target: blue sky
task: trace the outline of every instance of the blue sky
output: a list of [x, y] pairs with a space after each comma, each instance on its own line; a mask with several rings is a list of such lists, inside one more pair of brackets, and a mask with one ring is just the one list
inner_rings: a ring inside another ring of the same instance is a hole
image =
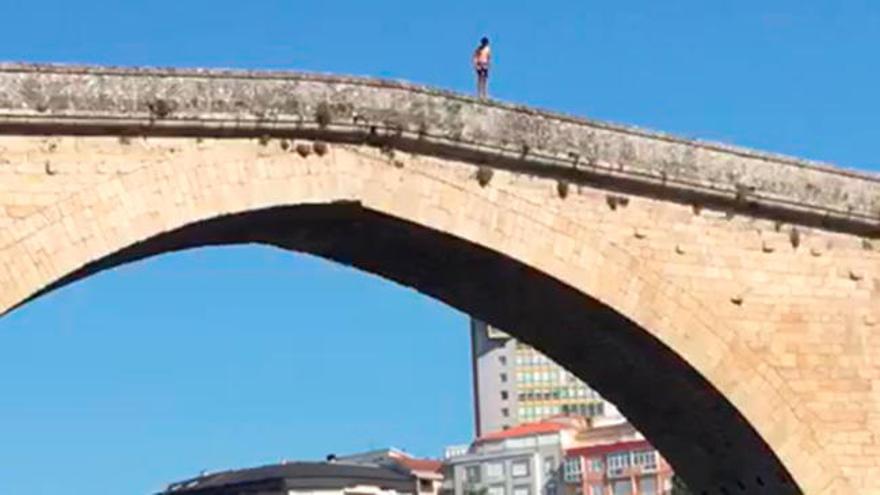
[[[472, 432], [466, 318], [452, 309], [381, 279], [316, 259], [266, 248], [241, 247], [193, 251], [165, 256], [122, 267], [53, 293], [0, 320], [0, 494], [148, 493], [168, 482], [197, 472], [393, 444], [423, 455], [437, 455], [444, 444], [468, 440]], [[0, 30], [0, 60], [133, 65], [292, 69], [405, 79], [461, 91], [472, 90], [469, 54], [481, 34], [492, 37], [496, 64], [490, 89], [495, 97], [566, 112], [842, 164], [852, 168], [878, 170], [880, 79], [875, 52], [880, 43], [880, 6], [874, 0], [744, 0], [732, 2], [630, 0], [618, 2], [578, 0], [460, 2], [259, 0], [250, 2], [187, 0], [44, 2], [0, 0], [5, 29]]]

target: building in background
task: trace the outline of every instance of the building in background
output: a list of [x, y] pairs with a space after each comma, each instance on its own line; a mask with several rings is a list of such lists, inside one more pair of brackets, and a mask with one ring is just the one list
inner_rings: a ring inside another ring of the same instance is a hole
[[335, 462], [292, 462], [247, 469], [214, 473], [171, 484], [161, 495], [235, 495], [248, 494], [271, 495], [417, 495], [418, 481], [415, 477], [402, 471], [384, 467]]
[[595, 421], [590, 428], [578, 432], [573, 442], [566, 448], [563, 466], [563, 478], [566, 495], [666, 495], [672, 490], [672, 468], [631, 424], [616, 422], [603, 425], [601, 421]]
[[524, 424], [484, 435], [469, 445], [447, 447], [445, 454], [445, 476], [440, 495], [667, 495], [671, 493], [673, 473], [670, 466], [632, 425], [614, 418], [588, 418], [569, 416], [550, 418], [540, 422]]
[[397, 449], [384, 449], [341, 457], [329, 456], [326, 462], [288, 462], [254, 468], [213, 473], [171, 484], [159, 495], [240, 495], [244, 494], [265, 495], [438, 495], [442, 480], [442, 461], [415, 458]]
[[565, 495], [561, 467], [567, 447], [573, 444], [578, 433], [586, 427], [586, 418], [564, 417], [535, 423], [525, 424], [486, 434], [467, 446], [447, 447], [445, 460], [446, 466], [442, 494], [447, 495]]
[[443, 467], [442, 461], [431, 459], [416, 458], [400, 450], [392, 448], [388, 448], [361, 453], [347, 455], [338, 457], [338, 462], [380, 466], [405, 472], [413, 476], [418, 482], [418, 494], [423, 495], [438, 495], [443, 479], [442, 471]]
[[476, 319], [471, 319], [472, 365], [476, 432], [478, 437], [485, 433], [510, 428], [521, 423], [533, 422], [560, 415], [577, 415], [587, 417], [606, 416], [619, 417], [619, 413], [613, 405], [606, 401], [579, 379], [531, 347]]

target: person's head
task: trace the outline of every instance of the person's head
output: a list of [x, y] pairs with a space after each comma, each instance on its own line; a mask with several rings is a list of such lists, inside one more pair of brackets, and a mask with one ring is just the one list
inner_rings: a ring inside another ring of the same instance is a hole
[[488, 46], [489, 44], [489, 38], [487, 37], [482, 37], [480, 41], [480, 46], [483, 47]]

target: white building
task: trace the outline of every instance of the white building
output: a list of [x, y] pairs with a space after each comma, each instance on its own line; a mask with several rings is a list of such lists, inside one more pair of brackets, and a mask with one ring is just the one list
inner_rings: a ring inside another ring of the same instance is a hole
[[485, 435], [465, 449], [460, 446], [446, 448], [446, 477], [443, 483], [443, 493], [450, 495], [564, 495], [564, 488], [561, 467], [566, 446], [572, 442], [576, 433], [585, 427], [586, 420], [579, 418], [557, 418], [543, 422], [520, 425]]
[[301, 462], [285, 463], [254, 468], [206, 474], [195, 478], [170, 484], [160, 495], [238, 495], [246, 493], [264, 495], [410, 495], [433, 494], [436, 490], [433, 483], [423, 483], [410, 470], [393, 466], [382, 466], [352, 462], [335, 461], [331, 462]]

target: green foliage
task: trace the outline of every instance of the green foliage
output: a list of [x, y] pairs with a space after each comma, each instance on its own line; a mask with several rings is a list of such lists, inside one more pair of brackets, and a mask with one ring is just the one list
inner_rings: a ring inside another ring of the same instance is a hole
[[689, 488], [685, 484], [683, 480], [677, 475], [673, 475], [672, 482], [672, 487], [670, 495], [693, 495]]
[[486, 495], [488, 491], [488, 488], [484, 486], [483, 487], [479, 487], [469, 484], [464, 486], [464, 490], [463, 491], [464, 495]]

